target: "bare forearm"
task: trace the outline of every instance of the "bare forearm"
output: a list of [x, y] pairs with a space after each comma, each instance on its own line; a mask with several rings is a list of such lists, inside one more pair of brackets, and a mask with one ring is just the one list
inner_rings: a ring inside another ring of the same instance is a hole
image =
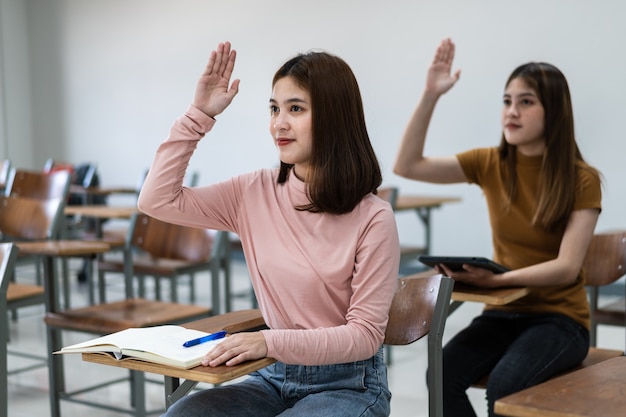
[[424, 158], [423, 151], [429, 124], [436, 104], [439, 98], [437, 95], [424, 92], [405, 129], [394, 167], [394, 173], [401, 176], [414, 179], [421, 179], [414, 176], [417, 172], [416, 167]]

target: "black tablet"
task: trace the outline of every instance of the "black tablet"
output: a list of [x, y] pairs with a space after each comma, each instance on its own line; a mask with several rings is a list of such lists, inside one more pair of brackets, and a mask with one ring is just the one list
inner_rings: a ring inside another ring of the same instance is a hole
[[451, 256], [441, 256], [419, 255], [418, 260], [424, 264], [434, 268], [437, 264], [442, 264], [446, 266], [451, 270], [455, 272], [463, 270], [462, 265], [467, 264], [477, 267], [488, 269], [496, 273], [501, 273], [509, 271], [509, 269], [487, 258], [481, 257]]

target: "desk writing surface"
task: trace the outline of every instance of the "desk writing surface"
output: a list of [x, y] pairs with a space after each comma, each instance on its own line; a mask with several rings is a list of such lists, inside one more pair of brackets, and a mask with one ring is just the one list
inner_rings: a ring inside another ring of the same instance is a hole
[[[451, 298], [456, 302], [476, 302], [494, 305], [504, 305], [523, 297], [529, 293], [528, 288], [522, 287], [485, 288], [478, 287], [456, 282], [455, 281]], [[434, 269], [429, 269], [409, 276], [407, 277], [427, 277], [438, 274]]]
[[21, 254], [49, 256], [53, 257], [56, 256], [86, 256], [109, 251], [111, 246], [108, 243], [96, 241], [70, 240], [51, 240], [49, 241], [35, 241], [15, 242]]
[[626, 356], [616, 357], [551, 380], [538, 385], [497, 400], [495, 404], [495, 412], [501, 415], [513, 417], [622, 417], [626, 416]]
[[[131, 359], [120, 361], [114, 359], [108, 355], [96, 353], [85, 353], [81, 355], [84, 361], [119, 367], [158, 374], [165, 376], [215, 384], [225, 382], [238, 377], [243, 376], [276, 362], [271, 358], [265, 358], [246, 362], [236, 366], [227, 366], [209, 367], [199, 366], [186, 370], [147, 362], [135, 359]], [[258, 309], [235, 311], [183, 324], [184, 327], [200, 330], [211, 333], [224, 329], [230, 333], [234, 333], [251, 329], [264, 325], [264, 321]]]
[[137, 206], [119, 206], [97, 205], [74, 205], [72, 206], [66, 206], [64, 210], [64, 214], [69, 215], [78, 215], [87, 217], [102, 218], [109, 218], [128, 219], [135, 213], [138, 211]]
[[478, 302], [493, 305], [503, 305], [508, 304], [528, 294], [529, 292], [528, 288], [524, 287], [481, 288], [461, 283], [455, 283], [452, 298], [453, 301], [470, 302]]
[[72, 184], [69, 189], [70, 193], [89, 195], [101, 195], [122, 194], [138, 194], [137, 187], [119, 186], [98, 186], [86, 187], [76, 184]]
[[437, 207], [443, 204], [448, 203], [460, 202], [461, 198], [457, 197], [433, 196], [409, 195], [402, 195], [402, 194], [397, 197], [396, 204], [396, 210], [398, 211], [416, 209]]

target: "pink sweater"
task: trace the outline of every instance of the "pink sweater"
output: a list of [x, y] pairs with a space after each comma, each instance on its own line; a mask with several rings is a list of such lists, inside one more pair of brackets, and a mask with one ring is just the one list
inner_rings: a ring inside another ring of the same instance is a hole
[[172, 127], [169, 139], [160, 145], [138, 200], [139, 210], [161, 220], [196, 227], [232, 231], [240, 237], [259, 307], [270, 330], [263, 331], [268, 349], [268, 356], [289, 364], [314, 365], [350, 362], [371, 357], [382, 344], [387, 323], [389, 306], [395, 289], [399, 265], [399, 244], [394, 214], [389, 204], [373, 195], [366, 196], [352, 212], [344, 215], [321, 214], [295, 210], [294, 206], [307, 202], [304, 183], [291, 174], [285, 184], [277, 184], [277, 169], [261, 170], [208, 186], [187, 188], [182, 185], [188, 163], [199, 141], [214, 125], [215, 121], [192, 106]]

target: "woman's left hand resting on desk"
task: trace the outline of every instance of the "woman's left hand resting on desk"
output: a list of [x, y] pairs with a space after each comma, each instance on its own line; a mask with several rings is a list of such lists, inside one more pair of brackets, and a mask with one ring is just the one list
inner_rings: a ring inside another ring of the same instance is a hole
[[232, 366], [237, 365], [246, 361], [263, 358], [267, 356], [267, 347], [263, 333], [258, 332], [247, 332], [239, 333], [227, 336], [225, 340], [218, 344], [208, 353], [204, 357], [202, 361], [202, 366], [209, 366], [213, 367], [221, 365]]

